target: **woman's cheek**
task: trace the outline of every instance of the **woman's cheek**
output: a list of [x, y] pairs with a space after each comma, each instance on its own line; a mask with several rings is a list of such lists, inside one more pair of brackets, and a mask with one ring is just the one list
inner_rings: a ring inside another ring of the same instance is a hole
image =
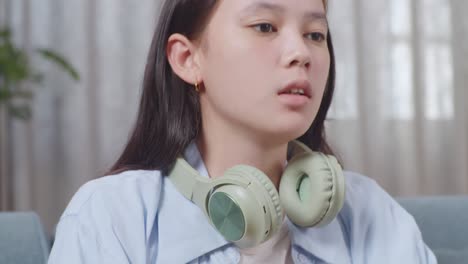
[[[322, 90], [325, 88], [326, 82], [328, 78], [330, 65], [330, 58], [327, 51], [326, 55], [317, 56], [317, 58], [316, 63], [312, 64], [314, 65], [313, 74], [317, 80], [321, 80], [319, 82], [324, 85], [321, 85]], [[314, 78], [314, 76], [311, 77]]]

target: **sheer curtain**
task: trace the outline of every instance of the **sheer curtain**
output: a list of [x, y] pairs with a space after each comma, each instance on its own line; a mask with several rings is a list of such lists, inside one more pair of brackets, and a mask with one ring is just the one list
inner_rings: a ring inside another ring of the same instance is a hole
[[65, 0], [0, 0], [9, 11], [5, 12], [7, 23], [13, 28], [15, 41], [30, 52], [37, 47], [51, 48], [67, 57], [79, 71], [81, 79], [77, 84], [53, 65], [33, 55], [32, 60], [34, 66], [46, 76], [41, 86], [28, 84], [35, 93], [33, 104], [33, 119], [26, 123], [18, 120], [10, 120], [10, 138], [13, 148], [10, 171], [13, 210], [34, 210], [39, 213], [49, 233], [73, 194], [84, 182], [103, 174], [115, 160], [127, 138], [136, 114], [147, 51], [149, 47], [159, 7], [159, 2], [152, 0], [129, 1], [125, 0]]
[[424, 195], [468, 193], [468, 162], [467, 123], [468, 117], [465, 101], [468, 97], [466, 89], [468, 71], [466, 38], [468, 31], [468, 20], [461, 10], [468, 10], [468, 2], [455, 0], [376, 0], [372, 1], [354, 0], [331, 1], [330, 19], [336, 47], [338, 79], [336, 96], [328, 125], [330, 138], [348, 169], [358, 171], [375, 179], [393, 195]]
[[[464, 44], [468, 35], [468, 19], [462, 12], [468, 9], [468, 2], [461, 0], [342, 0], [338, 1], [330, 0], [330, 23], [336, 49], [338, 77], [335, 97], [327, 126], [330, 140], [347, 169], [363, 173], [375, 179], [393, 195], [468, 194], [468, 118], [464, 100], [468, 98], [465, 86], [468, 82], [468, 46]], [[146, 55], [152, 34], [160, 1], [150, 0], [133, 1], [117, 0], [40, 0], [0, 0], [0, 20], [14, 28], [15, 42], [31, 52], [36, 47], [50, 47], [67, 56], [79, 70], [82, 79], [76, 84], [52, 65], [34, 56], [31, 62], [47, 76], [41, 85], [27, 84], [36, 94], [33, 103], [34, 118], [28, 123], [10, 119], [7, 127], [0, 127], [2, 131], [9, 130], [12, 149], [10, 160], [9, 189], [13, 195], [10, 202], [15, 210], [34, 210], [39, 213], [47, 229], [51, 232], [61, 213], [73, 194], [83, 183], [103, 173], [116, 158], [127, 138], [135, 118]]]

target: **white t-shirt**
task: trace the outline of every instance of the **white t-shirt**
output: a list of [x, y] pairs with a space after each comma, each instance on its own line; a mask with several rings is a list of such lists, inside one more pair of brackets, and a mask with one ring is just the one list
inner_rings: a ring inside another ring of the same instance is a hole
[[263, 243], [254, 247], [245, 249], [239, 249], [240, 255], [240, 264], [248, 264], [269, 263], [293, 264], [291, 254], [291, 241], [289, 237], [288, 227], [286, 222], [286, 218], [284, 218], [282, 225], [279, 231], [270, 238], [270, 239]]

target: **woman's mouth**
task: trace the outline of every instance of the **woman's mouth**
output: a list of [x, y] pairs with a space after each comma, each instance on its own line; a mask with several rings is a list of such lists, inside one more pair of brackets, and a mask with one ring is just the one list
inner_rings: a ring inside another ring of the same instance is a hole
[[281, 102], [287, 106], [292, 108], [296, 108], [301, 107], [308, 103], [311, 97], [311, 87], [309, 82], [305, 80], [297, 80], [299, 81], [294, 81], [287, 84], [283, 89], [279, 90], [278, 95]]
[[311, 98], [311, 88], [310, 83], [306, 80], [297, 80], [289, 83], [281, 89], [278, 93], [278, 95], [290, 94], [304, 96], [308, 98]]

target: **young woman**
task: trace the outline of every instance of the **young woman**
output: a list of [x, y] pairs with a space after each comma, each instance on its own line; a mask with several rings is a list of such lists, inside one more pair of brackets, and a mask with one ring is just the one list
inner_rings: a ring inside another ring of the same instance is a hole
[[326, 2], [321, 0], [167, 0], [164, 4], [148, 58], [138, 118], [134, 131], [122, 155], [107, 176], [87, 183], [77, 192], [60, 219], [49, 263], [436, 263], [435, 257], [424, 243], [414, 219], [373, 181], [366, 177], [349, 172], [342, 173], [325, 138], [324, 123], [334, 90], [335, 66], [332, 42], [326, 16]]

